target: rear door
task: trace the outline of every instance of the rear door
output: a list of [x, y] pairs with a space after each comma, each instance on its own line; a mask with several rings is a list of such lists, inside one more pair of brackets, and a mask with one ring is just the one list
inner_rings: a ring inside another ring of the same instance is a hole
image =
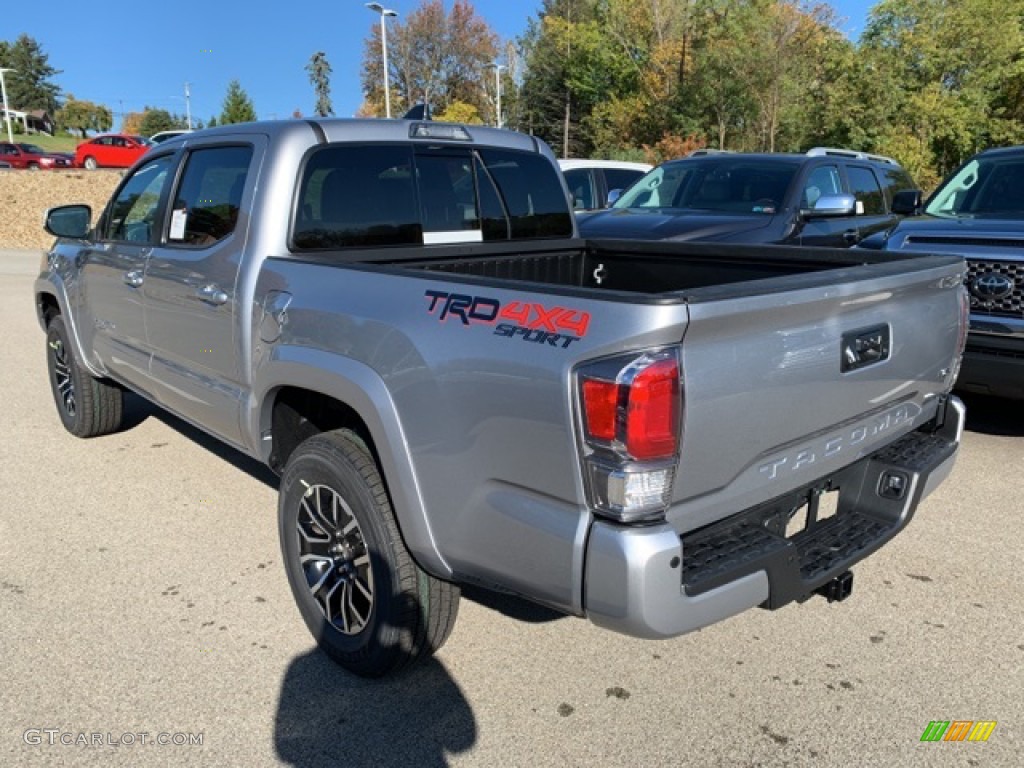
[[896, 217], [889, 212], [889, 207], [880, 182], [873, 168], [869, 166], [850, 163], [845, 166], [849, 190], [857, 200], [857, 214], [855, 221], [858, 242], [872, 234], [887, 229], [895, 223]]
[[200, 145], [187, 150], [168, 204], [170, 215], [166, 236], [150, 258], [145, 280], [145, 310], [151, 348], [155, 398], [169, 409], [206, 426], [222, 438], [237, 444], [240, 440], [239, 407], [242, 383], [236, 333], [237, 277], [245, 243], [248, 220], [246, 212], [257, 168], [265, 147], [265, 138], [248, 136], [243, 140], [222, 139], [215, 144]]

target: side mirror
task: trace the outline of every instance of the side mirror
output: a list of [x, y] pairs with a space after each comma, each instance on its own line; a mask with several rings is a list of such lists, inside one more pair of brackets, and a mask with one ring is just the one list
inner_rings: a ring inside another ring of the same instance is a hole
[[85, 239], [90, 232], [91, 208], [87, 205], [77, 204], [55, 207], [46, 211], [44, 222], [44, 228], [50, 235], [60, 238]]
[[623, 189], [611, 189], [608, 194], [606, 207], [610, 207], [622, 196]]
[[811, 208], [803, 210], [802, 214], [807, 218], [824, 217], [838, 217], [855, 215], [857, 207], [855, 196], [848, 194], [821, 196]]
[[922, 201], [923, 195], [921, 190], [917, 189], [907, 189], [896, 192], [893, 196], [891, 207], [892, 212], [899, 215], [915, 215], [920, 212], [922, 205]]

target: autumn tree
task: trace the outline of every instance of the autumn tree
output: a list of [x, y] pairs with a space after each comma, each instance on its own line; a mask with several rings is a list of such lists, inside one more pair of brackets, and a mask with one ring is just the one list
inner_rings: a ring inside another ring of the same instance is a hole
[[314, 114], [321, 117], [326, 117], [334, 114], [330, 93], [330, 77], [333, 72], [324, 52], [317, 51], [311, 58], [306, 67], [310, 81], [314, 88], [316, 99]]
[[[426, 0], [404, 20], [392, 21], [388, 28], [388, 57], [392, 112], [400, 114], [420, 102], [430, 105], [435, 114], [442, 114], [454, 101], [472, 105], [481, 114], [486, 113], [488, 101], [484, 81], [489, 73], [485, 68], [498, 54], [498, 38], [484, 20], [477, 16], [472, 4], [466, 0], [455, 0], [450, 11], [446, 11], [442, 0]], [[362, 74], [364, 103], [360, 110], [363, 115], [384, 115], [383, 69], [379, 24], [375, 24], [364, 43]]]

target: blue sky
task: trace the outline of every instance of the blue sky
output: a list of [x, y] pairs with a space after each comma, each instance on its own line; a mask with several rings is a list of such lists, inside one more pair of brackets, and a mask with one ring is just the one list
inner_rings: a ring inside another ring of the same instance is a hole
[[[220, 113], [228, 82], [236, 77], [253, 101], [260, 119], [288, 118], [297, 107], [305, 116], [313, 112], [314, 94], [304, 67], [313, 53], [323, 49], [333, 69], [331, 84], [335, 114], [350, 117], [362, 102], [359, 75], [364, 40], [380, 19], [359, 0], [317, 0], [292, 3], [261, 0], [176, 0], [172, 2], [80, 3], [58, 0], [36, 13], [23, 4], [17, 13], [0, 13], [0, 39], [12, 41], [24, 32], [35, 38], [49, 56], [50, 64], [63, 72], [54, 79], [65, 93], [107, 105], [115, 114], [115, 130], [119, 127], [118, 112], [140, 111], [145, 104], [185, 114], [184, 83], [190, 82], [192, 115], [205, 120]], [[507, 0], [475, 0], [476, 11], [504, 40], [519, 36], [540, 7], [540, 2], [511, 2]], [[831, 3], [841, 18], [848, 19], [843, 29], [855, 39], [874, 0], [837, 0]], [[393, 0], [384, 4], [405, 16], [417, 8], [421, 0]]]

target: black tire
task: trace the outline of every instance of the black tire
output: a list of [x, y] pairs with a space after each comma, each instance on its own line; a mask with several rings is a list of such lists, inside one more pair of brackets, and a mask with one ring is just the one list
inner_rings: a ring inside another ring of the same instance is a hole
[[351, 431], [341, 430], [313, 436], [301, 444], [289, 459], [280, 483], [279, 500], [280, 537], [286, 574], [301, 615], [322, 649], [342, 667], [362, 677], [379, 677], [409, 667], [441, 647], [454, 627], [460, 595], [458, 587], [421, 571], [405, 548], [378, 467], [362, 440]]
[[94, 378], [78, 365], [62, 318], [58, 315], [50, 321], [46, 337], [49, 378], [54, 401], [63, 425], [70, 433], [83, 438], [108, 434], [116, 431], [121, 427], [123, 415], [123, 392], [119, 387]]

